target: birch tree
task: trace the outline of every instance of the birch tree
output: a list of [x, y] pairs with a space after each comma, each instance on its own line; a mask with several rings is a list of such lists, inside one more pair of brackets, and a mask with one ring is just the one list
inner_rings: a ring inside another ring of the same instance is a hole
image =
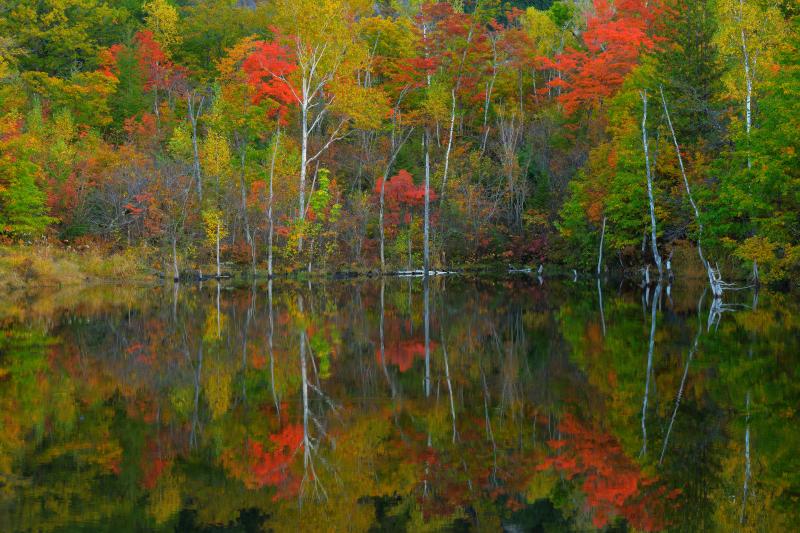
[[642, 137], [645, 160], [645, 165], [650, 219], [651, 225], [650, 225], [652, 252], [659, 274], [660, 279], [663, 275], [663, 270], [662, 263], [657, 244], [657, 232], [654, 197], [653, 192], [653, 180], [647, 127], [648, 98], [646, 89], [640, 92], [643, 106], [642, 123]]
[[[786, 24], [778, 6], [773, 2], [767, 2], [763, 0], [721, 0], [718, 5], [720, 22], [717, 38], [718, 47], [731, 64], [731, 70], [725, 80], [732, 97], [743, 102], [744, 128], [748, 146], [754, 122], [753, 116], [758, 84], [773, 63], [780, 46], [785, 40]], [[748, 168], [752, 167], [752, 160], [749, 155], [747, 161]]]
[[[289, 50], [296, 67], [291, 73], [267, 73], [283, 83], [294, 99], [299, 110], [300, 155], [298, 206], [297, 219], [301, 226], [306, 219], [309, 171], [331, 145], [347, 136], [347, 124], [353, 118], [370, 120], [373, 111], [367, 99], [359, 99], [356, 95], [360, 90], [352, 74], [367, 61], [368, 54], [365, 45], [356, 38], [355, 25], [357, 18], [372, 6], [364, 0], [325, 0], [321, 2], [313, 0], [278, 0], [274, 2], [275, 16], [273, 21], [281, 34], [278, 38]], [[303, 251], [302, 232], [298, 241], [298, 250]], [[312, 146], [313, 138], [317, 135], [322, 138]]]

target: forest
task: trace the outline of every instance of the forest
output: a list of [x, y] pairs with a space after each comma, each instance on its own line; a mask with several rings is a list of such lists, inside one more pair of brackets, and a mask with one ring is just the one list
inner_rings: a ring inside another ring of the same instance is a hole
[[0, 9], [0, 248], [20, 257], [42, 247], [86, 254], [123, 254], [171, 278], [198, 272], [220, 276], [233, 270], [271, 276], [278, 273], [449, 269], [496, 264], [525, 269], [545, 264], [588, 273], [610, 270], [707, 276], [716, 294], [723, 277], [789, 283], [800, 268], [800, 10], [794, 0], [453, 0], [439, 3], [415, 0], [4, 0]]

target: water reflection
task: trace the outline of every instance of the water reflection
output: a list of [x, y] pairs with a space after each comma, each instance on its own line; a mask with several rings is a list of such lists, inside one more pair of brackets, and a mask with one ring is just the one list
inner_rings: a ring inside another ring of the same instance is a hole
[[37, 295], [0, 306], [0, 397], [3, 429], [0, 433], [0, 522], [9, 530], [198, 530], [211, 527], [245, 530], [397, 530], [446, 529], [587, 530], [627, 527], [639, 530], [785, 530], [798, 522], [798, 364], [800, 316], [792, 295], [743, 293], [723, 311], [706, 302], [702, 290], [675, 286], [665, 297], [659, 289], [548, 281], [522, 277], [514, 280], [404, 279], [308, 284], [275, 283], [238, 288], [217, 285], [143, 288], [97, 288], [78, 294]]

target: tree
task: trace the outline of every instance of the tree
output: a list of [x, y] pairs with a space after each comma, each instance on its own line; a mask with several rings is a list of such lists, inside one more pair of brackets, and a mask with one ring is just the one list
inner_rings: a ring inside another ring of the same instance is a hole
[[[768, 66], [774, 62], [774, 55], [784, 41], [786, 32], [784, 19], [778, 7], [761, 0], [724, 0], [719, 3], [720, 21], [718, 40], [721, 51], [729, 60], [736, 58], [736, 62], [740, 64], [740, 69], [731, 69], [727, 82], [733, 96], [743, 102], [746, 139], [748, 143], [753, 124], [753, 107], [758, 88], [757, 84]], [[748, 169], [752, 165], [752, 161], [748, 159]], [[735, 74], [737, 70], [742, 74]]]
[[142, 8], [145, 14], [145, 25], [157, 43], [167, 50], [172, 50], [180, 44], [181, 38], [179, 27], [179, 18], [177, 9], [166, 0], [148, 0], [143, 3]]
[[[397, 174], [385, 182], [381, 178], [375, 183], [374, 194], [384, 196], [385, 206], [385, 220], [390, 237], [400, 237], [399, 228], [404, 225], [406, 226], [406, 249], [408, 256], [408, 268], [412, 267], [412, 241], [414, 214], [421, 206], [424, 210], [427, 195], [424, 184], [418, 186], [414, 184], [412, 175], [407, 170], [400, 170]], [[428, 204], [432, 200], [436, 200], [436, 191], [429, 191]], [[395, 248], [402, 251], [403, 242], [397, 242]]]
[[[291, 54], [291, 60], [297, 67], [290, 72], [266, 72], [269, 85], [276, 87], [282, 84], [292, 95], [300, 111], [301, 158], [299, 173], [299, 191], [297, 219], [302, 223], [306, 215], [306, 183], [310, 168], [332, 144], [344, 138], [348, 121], [354, 116], [366, 120], [375, 118], [359, 107], [370, 100], [356, 97], [366, 91], [357, 85], [351, 77], [366, 58], [366, 52], [363, 44], [354, 39], [353, 31], [356, 18], [368, 10], [368, 1], [327, 0], [323, 2], [278, 0], [274, 6], [276, 13], [274, 21], [280, 32], [280, 45]], [[313, 135], [323, 128], [328, 114], [334, 120], [319, 149], [313, 153], [310, 144]], [[303, 242], [302, 235], [298, 241], [298, 249], [302, 252]]]
[[105, 0], [45, 0], [34, 3], [23, 0], [12, 0], [5, 3], [3, 11], [0, 15], [0, 35], [13, 35], [18, 45], [28, 51], [20, 60], [21, 69], [39, 71], [52, 75], [66, 76], [70, 73], [91, 70], [98, 66], [98, 51], [122, 40], [123, 36], [130, 35], [133, 18], [130, 11]]
[[23, 161], [12, 165], [0, 164], [0, 227], [3, 233], [25, 238], [37, 237], [43, 234], [48, 225], [57, 220], [47, 215], [46, 199], [45, 195], [35, 182], [36, 165]]
[[613, 95], [622, 85], [626, 77], [637, 64], [641, 52], [651, 49], [655, 46], [651, 28], [660, 11], [659, 2], [642, 0], [620, 0], [612, 3], [608, 0], [594, 0], [594, 12], [586, 18], [586, 29], [580, 36], [585, 50], [568, 50], [552, 59], [541, 58], [544, 68], [554, 68], [560, 75], [549, 82], [549, 86], [558, 92], [558, 99], [567, 113], [573, 113], [581, 107], [597, 106], [606, 98]]

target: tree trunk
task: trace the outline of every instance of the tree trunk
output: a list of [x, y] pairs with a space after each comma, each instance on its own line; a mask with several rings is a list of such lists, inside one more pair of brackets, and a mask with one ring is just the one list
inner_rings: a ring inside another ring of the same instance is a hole
[[250, 228], [248, 211], [247, 206], [246, 183], [245, 177], [246, 149], [246, 145], [242, 145], [240, 157], [240, 178], [241, 200], [241, 206], [245, 232], [246, 241], [250, 247], [251, 253], [251, 259], [253, 275], [256, 275], [256, 248], [255, 237]]
[[442, 185], [442, 190], [440, 198], [440, 209], [444, 202], [446, 192], [446, 188], [449, 166], [449, 161], [452, 147], [455, 119], [456, 102], [455, 89], [452, 89], [451, 94], [452, 99], [451, 108], [451, 118], [449, 130], [449, 134], [445, 157], [443, 174]]
[[178, 282], [180, 278], [180, 274], [178, 264], [177, 254], [176, 247], [176, 237], [177, 236], [173, 235], [172, 242], [173, 261], [174, 275], [174, 282]]
[[425, 180], [424, 203], [424, 235], [423, 258], [424, 277], [427, 278], [429, 274], [430, 264], [430, 245], [429, 241], [430, 235], [430, 153], [429, 148], [430, 140], [427, 128], [424, 137], [425, 161]]
[[657, 241], [657, 232], [654, 201], [652, 171], [651, 171], [649, 151], [647, 131], [647, 106], [648, 102], [646, 89], [640, 93], [643, 103], [642, 131], [646, 170], [647, 186], [651, 224], [651, 242], [654, 259], [659, 273], [659, 280], [663, 275], [663, 271], [661, 257], [658, 250]]
[[602, 224], [601, 238], [599, 248], [599, 254], [597, 268], [597, 277], [599, 278], [601, 275], [601, 270], [603, 255], [603, 249], [604, 239], [606, 224], [606, 217], [604, 216]]
[[273, 186], [274, 180], [274, 173], [276, 157], [280, 138], [280, 127], [278, 127], [276, 134], [269, 174], [269, 195], [267, 211], [268, 225], [268, 277], [272, 279], [273, 273], [273, 241], [274, 229], [273, 212], [274, 190]]
[[426, 273], [423, 277], [424, 307], [424, 326], [425, 358], [425, 371], [424, 388], [426, 397], [429, 397], [431, 392], [431, 378], [430, 355], [430, 315], [429, 292], [429, 279]]
[[382, 275], [385, 271], [385, 233], [384, 220], [385, 198], [385, 185], [388, 173], [389, 173], [387, 164], [387, 171], [384, 172], [384, 176], [381, 184], [379, 200], [379, 222], [380, 244], [380, 266]]
[[746, 132], [748, 146], [747, 165], [749, 170], [752, 165], [749, 143], [752, 124], [752, 104], [753, 82], [753, 76], [749, 50], [747, 44], [747, 40], [744, 28], [744, 0], [740, 0], [740, 31], [741, 35], [744, 71], [746, 86], [745, 106]]
[[687, 176], [680, 148], [672, 122], [664, 92], [661, 86], [660, 91], [666, 120], [671, 133], [682, 177], [689, 201], [694, 213], [695, 219], [698, 226], [697, 248], [699, 257], [707, 274], [714, 298], [722, 297], [722, 290], [717, 276], [703, 254], [702, 247], [703, 225], [701, 221], [699, 210], [693, 198]]
[[194, 101], [195, 93], [191, 92], [187, 98], [189, 115], [192, 132], [193, 164], [193, 172], [196, 183], [198, 198], [202, 201], [203, 194], [202, 185], [202, 180], [199, 154], [198, 131], [198, 120], [202, 111], [202, 107], [206, 96], [202, 96], [200, 101], [196, 108]]
[[221, 276], [220, 257], [220, 234], [221, 230], [220, 227], [220, 223], [218, 220], [217, 224], [216, 235], [216, 271], [218, 280]]
[[402, 135], [398, 143], [395, 130], [396, 122], [393, 122], [393, 129], [391, 135], [391, 152], [390, 157], [386, 165], [384, 172], [380, 190], [379, 211], [380, 250], [381, 273], [385, 273], [385, 227], [384, 223], [385, 203], [385, 186], [391, 172], [391, 169], [401, 148], [409, 137], [411, 133], [411, 129], [403, 138]]
[[[309, 135], [308, 128], [308, 110], [306, 90], [304, 82], [303, 99], [301, 106], [302, 135], [301, 144], [301, 162], [299, 188], [299, 215], [298, 217], [301, 222], [305, 220], [305, 186], [307, 175], [308, 153], [308, 139]], [[303, 245], [303, 236], [301, 231], [298, 241], [298, 251], [302, 253]]]

